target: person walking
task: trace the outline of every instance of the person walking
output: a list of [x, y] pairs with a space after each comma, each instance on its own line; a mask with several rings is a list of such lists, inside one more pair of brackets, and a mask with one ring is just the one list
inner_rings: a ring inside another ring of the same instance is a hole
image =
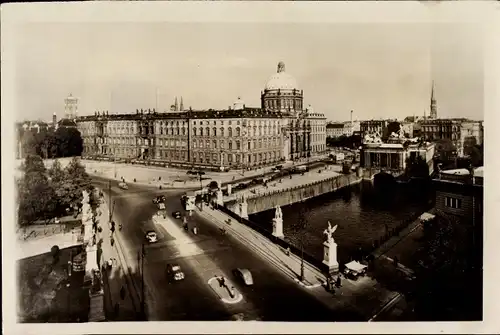
[[225, 278], [226, 277], [222, 276], [220, 278], [221, 287], [225, 287], [226, 285]]

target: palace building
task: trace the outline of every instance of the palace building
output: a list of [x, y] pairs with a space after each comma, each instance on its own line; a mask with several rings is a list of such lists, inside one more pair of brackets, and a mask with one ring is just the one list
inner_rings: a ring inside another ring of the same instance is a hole
[[227, 110], [185, 110], [176, 107], [174, 112], [159, 113], [154, 110], [136, 110], [135, 114], [119, 114], [111, 115], [107, 112], [97, 112], [93, 115], [78, 118], [77, 123], [84, 142], [84, 156], [88, 158], [105, 159], [115, 158], [144, 161], [154, 163], [164, 163], [194, 166], [245, 168], [271, 164], [316, 155], [326, 150], [326, 119], [323, 114], [313, 112], [312, 107], [303, 110], [303, 92], [299, 90], [295, 79], [285, 72], [285, 65], [280, 61], [277, 73], [269, 79], [261, 96], [262, 108], [248, 108], [240, 98]]

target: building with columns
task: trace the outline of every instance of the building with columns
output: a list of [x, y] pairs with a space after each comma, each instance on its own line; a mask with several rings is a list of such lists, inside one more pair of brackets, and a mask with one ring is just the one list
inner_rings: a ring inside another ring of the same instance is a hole
[[181, 110], [176, 101], [169, 113], [158, 113], [154, 110], [136, 110], [135, 114], [110, 114], [106, 112], [97, 112], [93, 115], [79, 118], [78, 124], [84, 143], [84, 155], [88, 157], [111, 159], [115, 157], [125, 159], [162, 163], [173, 163], [192, 166], [225, 167], [242, 168], [260, 166], [316, 155], [326, 151], [326, 119], [323, 114], [314, 112], [311, 106], [303, 110], [303, 92], [299, 90], [295, 79], [285, 72], [285, 64], [280, 61], [276, 74], [271, 76], [261, 94], [261, 108], [248, 108], [240, 98], [226, 110]]

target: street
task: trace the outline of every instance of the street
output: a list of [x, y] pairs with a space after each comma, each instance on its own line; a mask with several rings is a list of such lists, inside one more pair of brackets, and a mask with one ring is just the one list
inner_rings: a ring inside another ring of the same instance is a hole
[[[116, 182], [112, 182], [111, 197], [114, 204], [114, 221], [123, 225], [122, 233], [128, 248], [128, 259], [137, 259], [147, 230], [155, 230], [158, 235], [158, 242], [146, 245], [144, 266], [145, 288], [149, 319], [154, 320], [245, 320], [280, 321], [332, 321], [336, 319], [333, 313], [279, 270], [268, 263], [232, 237], [222, 234], [214, 227], [195, 214], [189, 218], [190, 232], [182, 230], [182, 220], [172, 218], [172, 212], [182, 210], [179, 198], [184, 191], [174, 190], [160, 190], [130, 184], [128, 190], [118, 189]], [[224, 304], [210, 287], [207, 281], [216, 275], [222, 275], [232, 280], [243, 295], [243, 300], [235, 304]], [[155, 225], [150, 218], [158, 210], [152, 199], [161, 194], [167, 196], [166, 205], [167, 210], [165, 224]], [[174, 283], [168, 283], [166, 275], [166, 266], [169, 262], [180, 265], [185, 274], [185, 280]], [[247, 287], [232, 276], [232, 270], [237, 267], [250, 269], [255, 285]], [[107, 180], [94, 178], [95, 184], [107, 192]], [[198, 229], [198, 235], [194, 235], [191, 229], [195, 225]]]

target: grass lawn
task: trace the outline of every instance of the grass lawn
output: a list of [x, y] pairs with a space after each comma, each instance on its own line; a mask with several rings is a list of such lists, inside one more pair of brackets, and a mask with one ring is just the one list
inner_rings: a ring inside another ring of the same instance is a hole
[[[68, 265], [72, 253], [76, 255], [81, 247], [77, 246], [60, 250], [59, 263], [53, 264], [53, 258], [50, 252], [18, 261], [19, 302], [18, 311], [19, 322], [33, 323], [46, 322], [87, 322], [89, 307], [88, 289], [83, 288], [83, 282], [84, 272], [74, 272], [70, 278], [67, 273]], [[69, 282], [70, 286], [66, 287]]]

